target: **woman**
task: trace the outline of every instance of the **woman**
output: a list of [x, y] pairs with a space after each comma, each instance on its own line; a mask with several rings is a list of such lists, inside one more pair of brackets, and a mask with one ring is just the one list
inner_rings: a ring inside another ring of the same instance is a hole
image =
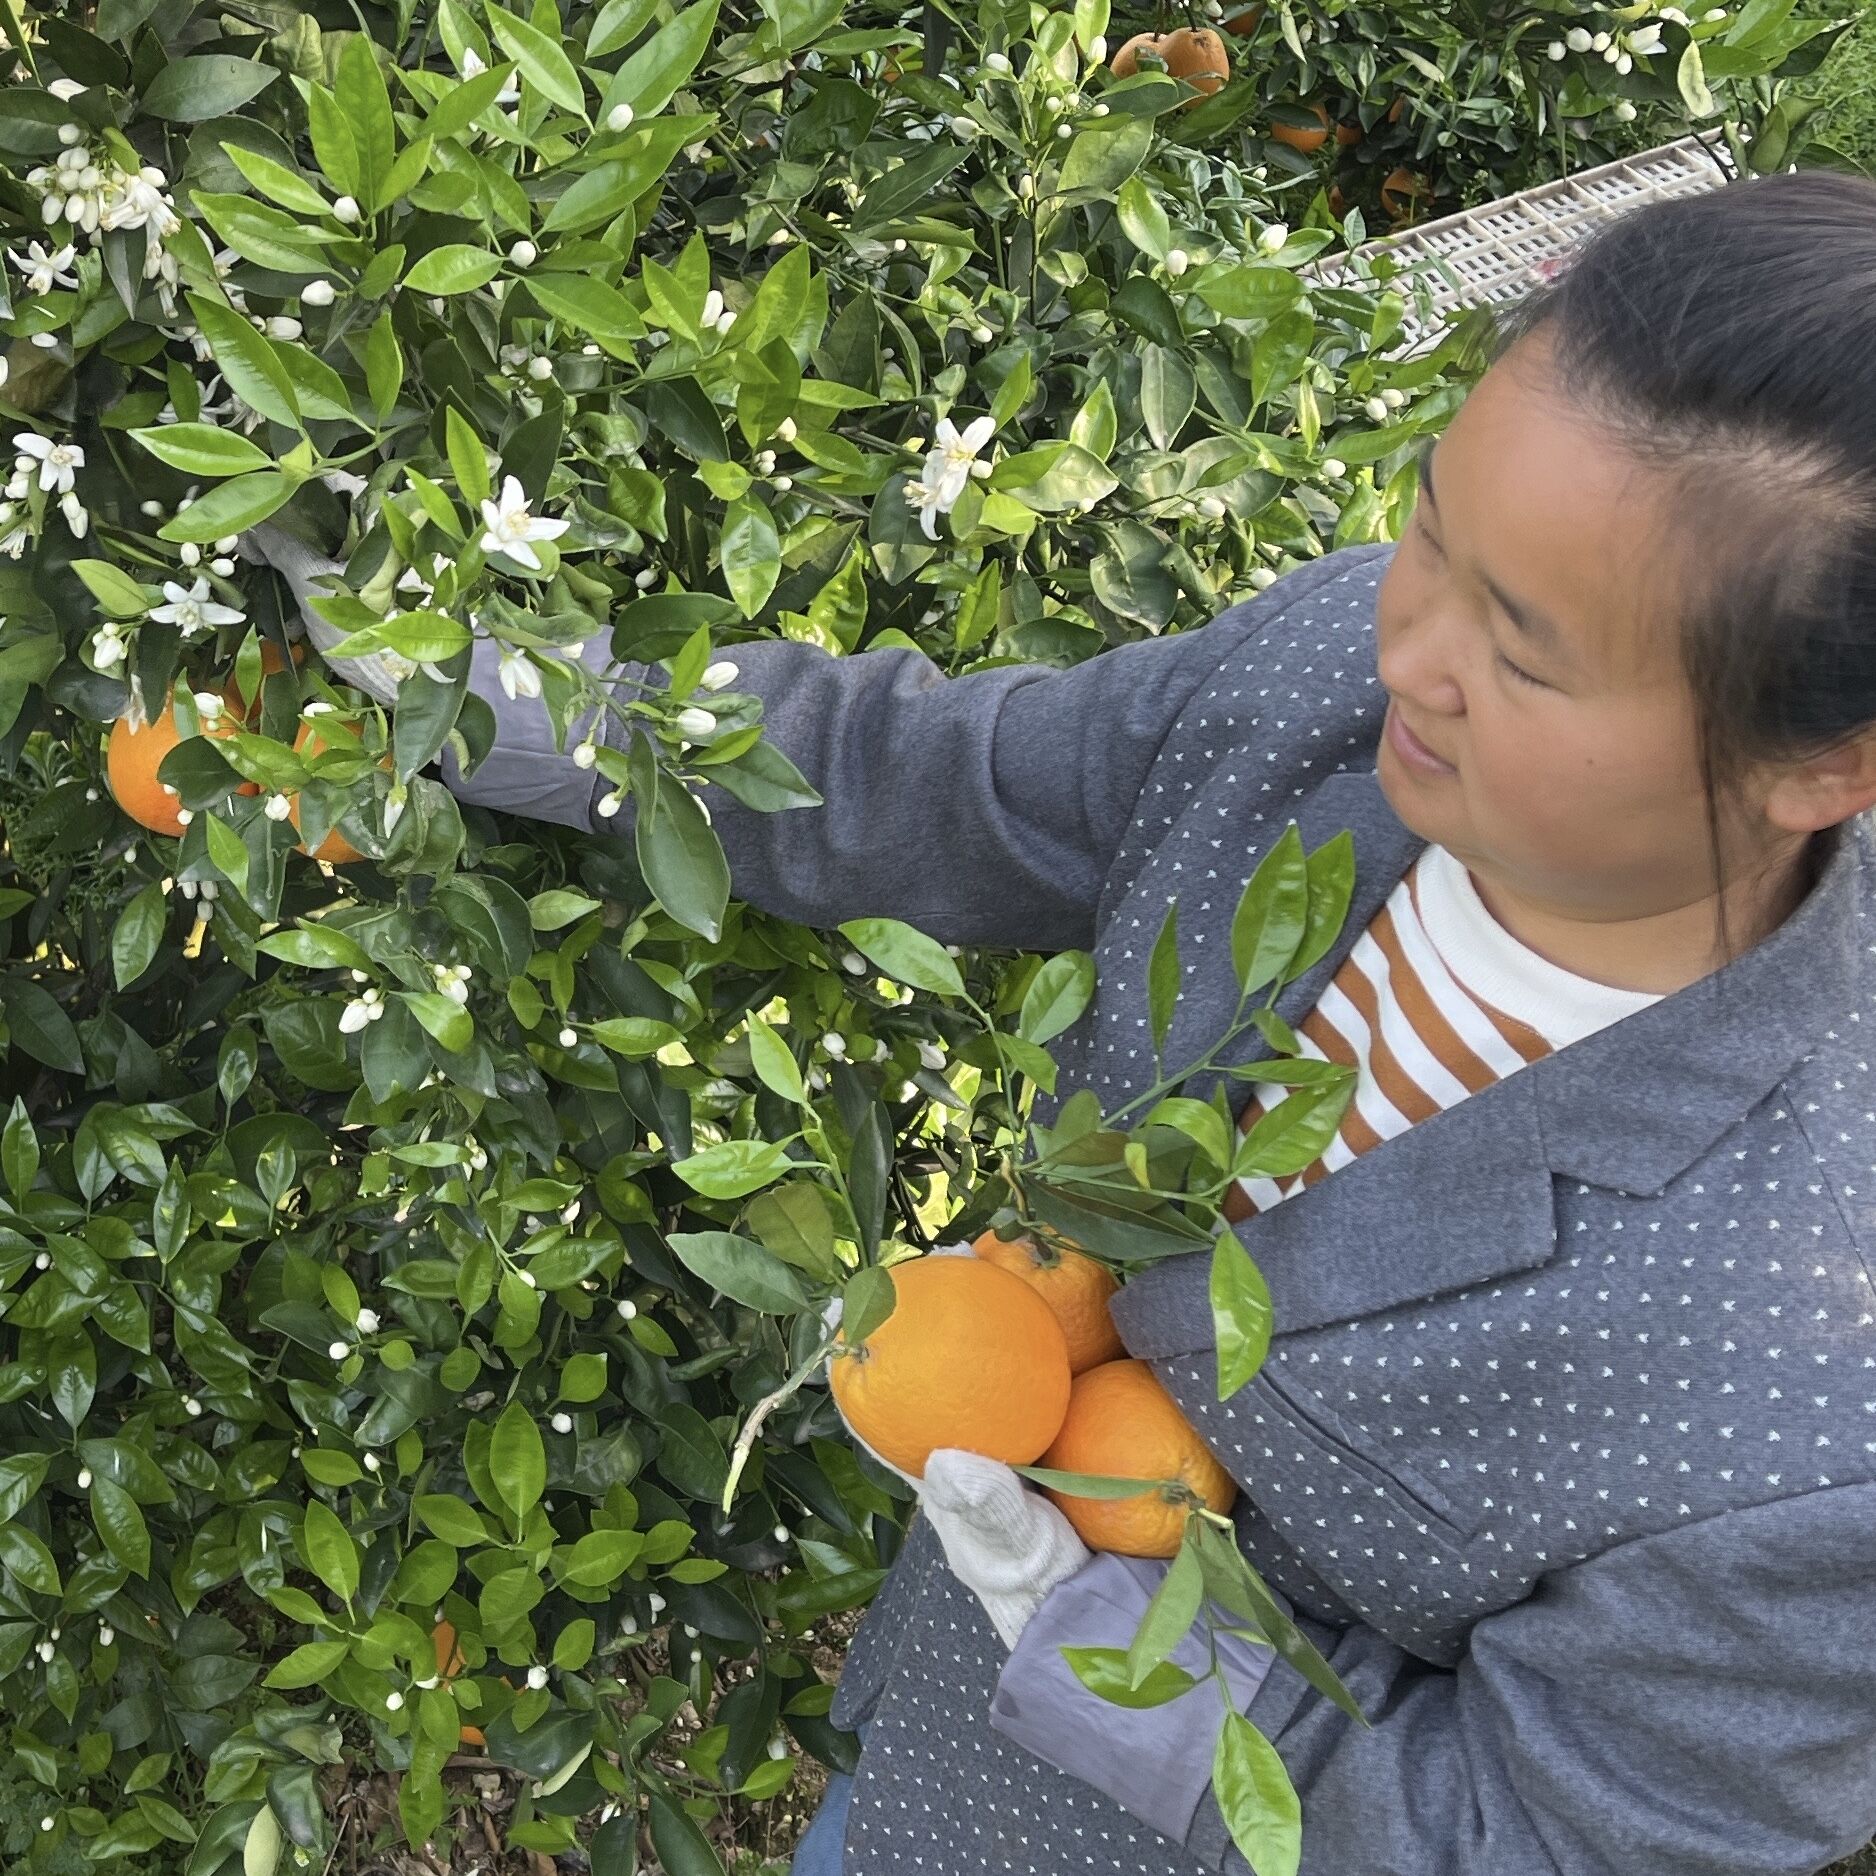
[[[1362, 1069], [1343, 1132], [1302, 1180], [1244, 1190], [1232, 1209], [1275, 1298], [1277, 1339], [1259, 1377], [1217, 1402], [1204, 1259], [1164, 1263], [1126, 1287], [1115, 1316], [1240, 1483], [1238, 1538], [1367, 1712], [1359, 1727], [1282, 1663], [1234, 1662], [1234, 1682], [1301, 1793], [1309, 1876], [1755, 1876], [1814, 1871], [1876, 1832], [1876, 1078], [1876, 445], [1876, 185], [1812, 172], [1643, 209], [1609, 227], [1516, 320], [1503, 352], [1425, 463], [1422, 500], [1400, 547], [1339, 552], [1196, 631], [1115, 650], [1071, 671], [1003, 667], [950, 681], [905, 649], [839, 660], [788, 642], [737, 647], [742, 686], [764, 696], [770, 734], [823, 792], [825, 807], [763, 816], [707, 791], [741, 896], [815, 925], [886, 913], [954, 942], [1095, 951], [1097, 1004], [1057, 1047], [1062, 1098], [1084, 1084], [1115, 1106], [1147, 1083], [1145, 960], [1168, 903], [1178, 900], [1185, 973], [1165, 1060], [1199, 1055], [1235, 1005], [1227, 926], [1243, 880], [1292, 817], [1310, 846], [1352, 828], [1358, 887], [1342, 940], [1278, 1005], [1317, 1050]], [[803, 1848], [803, 1876], [980, 1870], [1032, 1876], [1244, 1870], [1207, 1785], [1216, 1700], [1120, 1716], [1065, 1674], [1059, 1644], [1127, 1639], [1155, 1569], [1069, 1554], [1017, 1596], [997, 1563], [1048, 1540], [1047, 1513], [1013, 1473], [950, 1459], [846, 1665], [833, 1716], [868, 1728], [859, 1770]], [[477, 680], [503, 719], [496, 752], [458, 791], [599, 829], [592, 778], [551, 755], [539, 715], [496, 696], [491, 662]]]

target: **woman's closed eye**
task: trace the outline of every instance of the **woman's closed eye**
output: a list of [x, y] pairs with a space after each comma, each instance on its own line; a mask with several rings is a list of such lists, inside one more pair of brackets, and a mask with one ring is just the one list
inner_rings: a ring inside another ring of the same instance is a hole
[[1507, 657], [1501, 650], [1495, 653], [1498, 664], [1515, 678], [1524, 683], [1539, 688], [1545, 687], [1544, 681], [1526, 670]]

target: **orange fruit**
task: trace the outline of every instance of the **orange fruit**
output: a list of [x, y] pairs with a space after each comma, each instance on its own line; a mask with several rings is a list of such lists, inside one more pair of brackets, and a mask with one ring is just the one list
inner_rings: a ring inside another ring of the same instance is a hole
[[[128, 718], [119, 718], [111, 730], [105, 755], [108, 786], [121, 809], [132, 819], [150, 831], [176, 837], [186, 830], [179, 817], [180, 799], [166, 790], [156, 776], [160, 764], [183, 739], [175, 723], [172, 692], [157, 712], [140, 728], [132, 728]], [[231, 712], [212, 725], [203, 724], [201, 734], [217, 740], [226, 739], [242, 727], [239, 716]], [[237, 792], [251, 794], [258, 792], [254, 784], [242, 782]]]
[[1190, 109], [1223, 87], [1231, 69], [1229, 57], [1220, 34], [1210, 29], [1184, 27], [1164, 35], [1147, 32], [1134, 35], [1121, 46], [1109, 63], [1116, 78], [1126, 78], [1139, 70], [1141, 54], [1150, 53], [1162, 61], [1170, 75], [1197, 86], [1200, 96], [1187, 99], [1183, 108]]
[[1395, 98], [1386, 115], [1386, 122], [1391, 125], [1398, 123], [1407, 101], [1406, 97], [1403, 93]]
[[1381, 198], [1383, 206], [1391, 218], [1398, 222], [1414, 217], [1421, 203], [1431, 197], [1431, 186], [1426, 178], [1402, 166], [1392, 171], [1381, 185]]
[[1334, 134], [1338, 146], [1344, 148], [1352, 147], [1360, 142], [1365, 134], [1359, 121], [1351, 120], [1336, 123]]
[[1071, 1373], [1078, 1374], [1097, 1365], [1123, 1358], [1127, 1352], [1109, 1314], [1109, 1300], [1118, 1288], [1117, 1278], [1103, 1265], [1076, 1248], [1055, 1252], [1028, 1234], [1007, 1243], [988, 1230], [972, 1242], [973, 1254], [1019, 1277], [1040, 1295], [1061, 1325], [1066, 1339]]
[[831, 1368], [831, 1389], [848, 1424], [873, 1452], [908, 1474], [920, 1477], [933, 1449], [954, 1446], [1014, 1465], [1032, 1463], [1056, 1435], [1068, 1405], [1071, 1384], [1066, 1337], [1046, 1301], [1025, 1281], [982, 1259], [950, 1256], [915, 1259], [891, 1268], [897, 1301], [892, 1314], [855, 1349], [839, 1344]]
[[1313, 104], [1307, 107], [1320, 121], [1321, 129], [1311, 129], [1284, 123], [1274, 123], [1269, 132], [1271, 139], [1306, 155], [1313, 154], [1321, 148], [1330, 135], [1330, 120], [1327, 112], [1321, 105]]
[[[337, 866], [357, 863], [367, 858], [335, 828], [330, 830], [312, 857], [327, 864]], [[316, 758], [327, 746], [315, 731], [311, 723], [303, 723], [295, 739], [295, 752]], [[299, 797], [295, 795], [292, 800], [288, 816], [297, 831], [299, 827]], [[390, 767], [388, 755], [382, 766]], [[309, 851], [302, 842], [302, 851]]]
[[[261, 681], [288, 668], [289, 660], [279, 645], [270, 639], [260, 640]], [[260, 699], [258, 686], [254, 699], [246, 698], [239, 689], [239, 679], [231, 675], [223, 694], [229, 704], [247, 716], [251, 716]], [[296, 667], [303, 663], [305, 655], [303, 646], [295, 642], [291, 647], [291, 664]]]
[[[437, 1622], [433, 1630], [438, 1675], [445, 1689], [466, 1666], [458, 1643], [457, 1632], [453, 1624], [446, 1619]], [[464, 1721], [460, 1729], [460, 1743], [481, 1746], [487, 1743], [482, 1729]]]
[[1224, 30], [1237, 36], [1248, 36], [1255, 32], [1263, 17], [1265, 9], [1261, 3], [1234, 14], [1223, 21]]
[[1234, 1502], [1237, 1488], [1145, 1361], [1128, 1359], [1106, 1363], [1076, 1377], [1062, 1427], [1040, 1462], [1051, 1469], [1092, 1475], [1167, 1481], [1161, 1490], [1123, 1499], [1091, 1499], [1051, 1489], [1050, 1495], [1089, 1548], [1142, 1557], [1171, 1557], [1180, 1547], [1189, 1507], [1198, 1502], [1221, 1514]]

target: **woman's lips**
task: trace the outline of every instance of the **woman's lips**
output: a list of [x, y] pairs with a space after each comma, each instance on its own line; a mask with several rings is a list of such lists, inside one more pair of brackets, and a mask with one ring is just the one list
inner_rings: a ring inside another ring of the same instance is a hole
[[1457, 773], [1454, 765], [1439, 758], [1408, 728], [1396, 705], [1391, 703], [1387, 714], [1386, 727], [1387, 737], [1400, 761], [1419, 772], [1434, 776], [1449, 776]]

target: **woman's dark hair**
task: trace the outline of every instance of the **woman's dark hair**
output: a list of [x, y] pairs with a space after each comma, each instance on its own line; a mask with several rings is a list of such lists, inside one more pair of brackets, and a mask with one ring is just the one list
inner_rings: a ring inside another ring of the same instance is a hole
[[1715, 872], [1720, 872], [1720, 800], [1753, 763], [1815, 757], [1876, 726], [1876, 180], [1817, 170], [1768, 176], [1630, 211], [1584, 242], [1558, 277], [1516, 307], [1500, 327], [1500, 351], [1541, 329], [1550, 344], [1560, 389], [1591, 412], [1637, 460], [1671, 475], [1675, 502], [1690, 524], [1682, 547], [1694, 597], [1679, 625], [1681, 658], [1696, 700]]

